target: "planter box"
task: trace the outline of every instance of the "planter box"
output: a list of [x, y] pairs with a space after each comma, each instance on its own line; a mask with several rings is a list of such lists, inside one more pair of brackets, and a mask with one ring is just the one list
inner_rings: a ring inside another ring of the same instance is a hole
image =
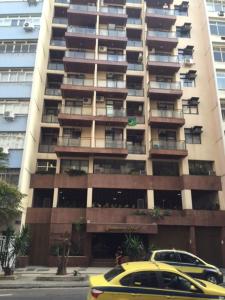
[[147, 215], [128, 215], [126, 218], [126, 223], [131, 224], [150, 224], [155, 223], [153, 219], [152, 220], [151, 216]]
[[16, 260], [16, 268], [24, 268], [28, 266], [29, 266], [29, 256], [18, 256]]
[[[67, 267], [88, 267], [89, 263], [89, 258], [86, 256], [69, 256], [68, 261]], [[58, 261], [58, 260], [57, 256], [49, 256], [48, 261], [48, 266], [51, 267], [57, 267]]]

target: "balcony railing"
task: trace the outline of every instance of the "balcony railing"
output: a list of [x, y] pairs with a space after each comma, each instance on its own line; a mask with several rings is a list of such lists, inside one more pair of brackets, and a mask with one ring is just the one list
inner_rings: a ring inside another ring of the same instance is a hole
[[79, 52], [81, 51], [66, 51], [65, 53], [65, 57], [73, 58], [84, 59], [94, 59], [95, 57], [95, 53], [93, 52], [85, 51]]
[[56, 3], [69, 4], [70, 2], [70, 0], [55, 0], [55, 4]]
[[129, 3], [136, 4], [141, 4], [142, 2], [142, 0], [128, 0], [125, 2]]
[[61, 96], [62, 94], [61, 93], [61, 89], [53, 88], [47, 88], [45, 89], [45, 93], [46, 95], [57, 96]]
[[58, 138], [58, 146], [71, 147], [91, 147], [91, 138], [79, 138], [65, 137], [63, 136]]
[[127, 141], [127, 145], [128, 153], [131, 154], [144, 154], [146, 153], [146, 149], [145, 145], [137, 145], [131, 144], [128, 142]]
[[143, 116], [137, 116], [136, 114], [136, 116], [132, 114], [131, 116], [129, 113], [127, 113], [128, 117], [128, 125], [130, 120], [133, 122], [135, 122], [135, 124], [144, 124], [145, 122], [145, 117]]
[[85, 86], [93, 86], [94, 84], [94, 80], [92, 79], [87, 79], [71, 78], [64, 78], [63, 81], [64, 84], [72, 85]]
[[174, 118], [183, 118], [183, 111], [181, 110], [151, 110], [150, 113], [151, 116], [153, 117], [157, 117]]
[[97, 7], [93, 5], [94, 6], [90, 5], [83, 5], [71, 4], [69, 7], [69, 9], [72, 9], [78, 11], [82, 11], [93, 12], [97, 11]]
[[40, 144], [39, 147], [39, 152], [44, 153], [53, 153], [55, 148], [55, 145], [53, 144]]
[[127, 20], [127, 24], [137, 25], [141, 25], [142, 24], [142, 20], [138, 18], [128, 18]]
[[55, 46], [66, 46], [66, 44], [65, 40], [61, 39], [54, 39], [50, 41], [50, 45]]
[[179, 82], [164, 82], [150, 81], [149, 83], [149, 87], [152, 89], [163, 89], [170, 90], [168, 89], [175, 90], [181, 90], [181, 83]]
[[51, 61], [48, 65], [48, 69], [51, 70], [64, 70], [64, 64], [62, 63], [51, 63]]
[[128, 96], [143, 97], [144, 95], [144, 90], [142, 89], [138, 89], [128, 88]]
[[50, 115], [46, 114], [48, 115], [43, 115], [42, 118], [42, 122], [45, 123], [58, 123], [58, 119], [57, 115]]
[[142, 64], [132, 63], [128, 63], [128, 70], [137, 71], [143, 71], [143, 65]]
[[173, 16], [175, 15], [175, 11], [171, 9], [165, 9], [151, 8], [147, 8], [147, 13], [157, 15], [166, 15]]
[[143, 45], [142, 41], [136, 40], [131, 40], [129, 39], [127, 43], [127, 46], [132, 47], [142, 47]]
[[105, 6], [101, 6], [100, 8], [100, 12], [106, 13], [119, 14], [125, 14], [126, 12], [124, 8]]
[[179, 61], [178, 56], [166, 55], [154, 54], [150, 54], [148, 58], [149, 62], [159, 62], [178, 63]]
[[53, 20], [53, 24], [62, 24], [67, 25], [68, 23], [68, 19], [66, 18], [54, 17]]
[[111, 54], [103, 53], [99, 53], [98, 55], [98, 59], [100, 60], [107, 61], [120, 62], [124, 62], [126, 61], [126, 57], [125, 55]]
[[126, 37], [126, 31], [122, 30], [105, 29], [101, 29], [100, 27], [99, 31], [99, 35], [104, 36], [119, 37]]
[[81, 34], [96, 35], [96, 28], [86, 27], [70, 26], [68, 28], [68, 32], [76, 33]]
[[154, 37], [167, 38], [176, 38], [176, 32], [166, 31], [165, 31], [149, 30], [148, 32], [148, 36]]
[[122, 149], [120, 148], [125, 149], [126, 147], [126, 142], [123, 140], [119, 140], [103, 139], [96, 139], [95, 142], [95, 147], [98, 148], [109, 148]]
[[97, 85], [98, 83], [98, 87], [114, 88], [124, 88], [122, 89], [126, 88], [126, 83], [125, 81], [121, 81], [107, 80], [98, 80]]
[[114, 109], [108, 108], [102, 107], [104, 108], [98, 108], [97, 106], [96, 111], [96, 115], [99, 116], [116, 117], [126, 117], [126, 111], [123, 109]]
[[185, 141], [172, 141], [156, 140], [152, 140], [151, 143], [151, 147], [152, 149], [167, 150], [186, 150], [186, 145]]
[[92, 115], [92, 106], [75, 107], [67, 106], [63, 106], [61, 109], [61, 113], [65, 114], [74, 115]]

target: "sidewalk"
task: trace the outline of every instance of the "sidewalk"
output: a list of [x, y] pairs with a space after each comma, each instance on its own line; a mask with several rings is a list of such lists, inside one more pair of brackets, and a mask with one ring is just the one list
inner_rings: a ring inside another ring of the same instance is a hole
[[[89, 275], [95, 275], [107, 272], [111, 268], [95, 268], [91, 267], [85, 268], [67, 268], [67, 273], [68, 273], [67, 277], [73, 278], [73, 274], [74, 270], [78, 270], [79, 274], [86, 277], [83, 281], [69, 281], [61, 280], [57, 278], [60, 281], [48, 281], [49, 277], [55, 276], [56, 272], [56, 268], [34, 267], [29, 267], [22, 269], [16, 269], [14, 273], [16, 280], [9, 279], [11, 280], [0, 279], [0, 289], [19, 289], [42, 288], [63, 288], [67, 287], [71, 288], [78, 287], [88, 287], [88, 279]], [[38, 277], [46, 277], [46, 280], [40, 281], [35, 280]], [[0, 275], [4, 275], [1, 272]]]

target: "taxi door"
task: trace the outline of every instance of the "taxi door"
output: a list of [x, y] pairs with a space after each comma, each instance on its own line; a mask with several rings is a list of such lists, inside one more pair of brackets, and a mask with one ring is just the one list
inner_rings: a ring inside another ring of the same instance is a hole
[[199, 261], [198, 262], [197, 258], [191, 255], [184, 253], [180, 253], [182, 252], [176, 254], [180, 257], [180, 262], [178, 266], [176, 266], [177, 269], [194, 277], [198, 278], [202, 278], [205, 266]]

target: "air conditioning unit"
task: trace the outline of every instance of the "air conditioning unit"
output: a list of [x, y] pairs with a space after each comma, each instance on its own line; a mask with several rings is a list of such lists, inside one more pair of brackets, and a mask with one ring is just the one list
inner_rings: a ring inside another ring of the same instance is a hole
[[28, 20], [24, 22], [23, 27], [26, 32], [29, 32], [34, 30], [34, 26], [30, 20]]
[[15, 116], [15, 114], [13, 112], [9, 111], [5, 111], [4, 114], [4, 118], [7, 120], [14, 120]]
[[116, 27], [116, 25], [114, 24], [108, 24], [108, 29], [110, 30], [114, 30]]
[[91, 103], [91, 98], [83, 98], [83, 104], [86, 105], [90, 105]]
[[220, 11], [218, 12], [218, 16], [219, 16], [223, 17], [224, 15], [224, 11]]
[[9, 154], [9, 148], [5, 146], [4, 148], [3, 146], [3, 153], [5, 154]]
[[104, 53], [108, 52], [107, 51], [107, 47], [105, 46], [99, 46], [99, 52]]
[[184, 60], [184, 64], [187, 66], [192, 66], [194, 63], [192, 58], [185, 58]]
[[96, 101], [99, 102], [104, 102], [105, 100], [104, 96], [97, 96]]

